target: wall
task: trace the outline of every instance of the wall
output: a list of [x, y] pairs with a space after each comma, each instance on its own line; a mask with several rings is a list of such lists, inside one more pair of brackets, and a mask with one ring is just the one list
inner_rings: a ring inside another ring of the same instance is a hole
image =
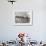
[[[8, 4], [7, 0], [0, 0], [0, 40], [9, 40], [13, 39], [14, 40], [17, 36], [18, 32], [25, 32], [30, 34], [32, 39], [35, 40], [39, 41], [41, 40], [45, 41], [43, 40], [46, 40], [46, 35], [45, 37], [46, 33], [46, 0], [17, 0], [16, 4], [15, 2], [13, 6], [10, 2]], [[32, 8], [33, 12], [33, 25], [31, 26], [16, 26], [12, 23], [14, 23], [13, 19], [14, 21], [14, 17], [15, 11], [20, 10], [31, 10]]]

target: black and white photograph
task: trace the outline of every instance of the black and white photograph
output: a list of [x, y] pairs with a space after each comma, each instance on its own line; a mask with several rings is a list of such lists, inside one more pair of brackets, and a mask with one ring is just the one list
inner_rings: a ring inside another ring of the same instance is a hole
[[30, 11], [25, 11], [15, 12], [15, 24], [18, 25], [32, 25], [32, 10]]

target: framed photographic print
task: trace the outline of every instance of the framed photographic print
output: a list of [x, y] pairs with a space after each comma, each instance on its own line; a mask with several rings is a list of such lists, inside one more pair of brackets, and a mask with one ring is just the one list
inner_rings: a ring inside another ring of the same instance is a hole
[[28, 11], [16, 11], [15, 14], [15, 25], [21, 26], [25, 25], [26, 26], [30, 25], [28, 26], [32, 25], [32, 10]]

